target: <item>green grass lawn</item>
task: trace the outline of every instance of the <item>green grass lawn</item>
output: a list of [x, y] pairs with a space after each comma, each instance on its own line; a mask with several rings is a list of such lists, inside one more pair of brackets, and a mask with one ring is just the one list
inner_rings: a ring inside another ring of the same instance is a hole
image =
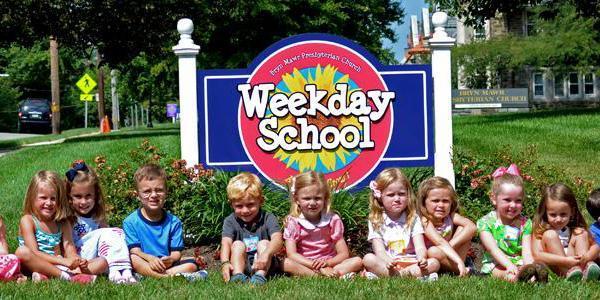
[[492, 155], [502, 149], [508, 149], [515, 153], [521, 152], [529, 145], [536, 145], [539, 154], [538, 163], [542, 165], [558, 167], [574, 177], [578, 176], [594, 182], [600, 185], [600, 109], [582, 109], [578, 110], [566, 110], [530, 113], [515, 113], [480, 116], [463, 116], [454, 118], [454, 143], [455, 147], [486, 155]]
[[[444, 276], [437, 282], [425, 284], [406, 279], [398, 279], [371, 281], [359, 280], [347, 282], [324, 279], [296, 279], [284, 278], [273, 280], [266, 287], [254, 288], [247, 286], [225, 286], [215, 271], [211, 270], [210, 281], [191, 284], [174, 280], [146, 280], [137, 286], [116, 286], [109, 283], [103, 278], [91, 288], [55, 281], [38, 284], [19, 285], [12, 283], [1, 284], [0, 297], [36, 298], [61, 297], [78, 298], [131, 297], [172, 298], [233, 298], [248, 299], [267, 298], [290, 299], [307, 298], [323, 299], [336, 298], [383, 298], [388, 299], [400, 297], [437, 299], [474, 297], [511, 299], [522, 298], [544, 299], [567, 298], [600, 298], [600, 283], [571, 284], [560, 280], [542, 286], [526, 284], [510, 284], [487, 278], [472, 278], [462, 279]], [[600, 124], [600, 109], [485, 116], [455, 117], [454, 136], [455, 147], [484, 155], [490, 155], [506, 147], [518, 153], [532, 143], [538, 146], [540, 164], [564, 168], [571, 174], [600, 183], [600, 166], [598, 157], [600, 153], [600, 133], [596, 124]], [[179, 129], [169, 124], [152, 129], [128, 129], [108, 134], [69, 139], [61, 144], [22, 148], [0, 158], [0, 213], [5, 219], [11, 252], [16, 248], [17, 226], [27, 185], [32, 175], [40, 169], [58, 170], [62, 174], [74, 159], [92, 160], [99, 154], [114, 162], [127, 160], [129, 151], [137, 147], [144, 139], [175, 157], [180, 155]]]

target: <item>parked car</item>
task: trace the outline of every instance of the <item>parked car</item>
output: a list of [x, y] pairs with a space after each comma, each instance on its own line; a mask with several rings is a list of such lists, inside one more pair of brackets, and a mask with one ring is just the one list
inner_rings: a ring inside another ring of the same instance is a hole
[[18, 132], [24, 132], [33, 129], [38, 129], [46, 132], [51, 131], [52, 125], [52, 117], [50, 101], [46, 99], [35, 99], [31, 98], [20, 101], [18, 109]]

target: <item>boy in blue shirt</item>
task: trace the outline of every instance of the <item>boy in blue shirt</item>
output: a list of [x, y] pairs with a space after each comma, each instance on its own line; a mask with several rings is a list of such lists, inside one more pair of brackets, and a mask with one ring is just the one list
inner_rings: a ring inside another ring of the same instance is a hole
[[180, 275], [191, 281], [207, 278], [206, 270], [200, 270], [194, 258], [187, 257], [183, 258], [181, 252], [184, 248], [182, 222], [176, 217], [163, 209], [167, 195], [165, 171], [157, 165], [149, 164], [143, 166], [136, 171], [134, 177], [136, 184], [138, 198], [143, 206], [132, 213], [123, 221], [123, 228], [130, 253], [131, 260], [134, 271], [144, 276], [159, 278]]
[[[600, 235], [600, 188], [591, 192], [590, 196], [586, 202], [586, 207], [589, 213], [592, 217], [594, 219], [594, 223], [590, 226], [589, 230], [596, 244], [592, 247], [594, 247], [600, 251]], [[598, 260], [597, 255], [594, 260]]]

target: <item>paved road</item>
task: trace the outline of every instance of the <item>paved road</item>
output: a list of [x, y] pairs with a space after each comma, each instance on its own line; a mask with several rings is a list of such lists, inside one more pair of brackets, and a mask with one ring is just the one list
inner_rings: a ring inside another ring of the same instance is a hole
[[39, 134], [26, 134], [10, 133], [0, 132], [0, 140], [8, 140], [19, 139], [28, 137], [39, 136]]

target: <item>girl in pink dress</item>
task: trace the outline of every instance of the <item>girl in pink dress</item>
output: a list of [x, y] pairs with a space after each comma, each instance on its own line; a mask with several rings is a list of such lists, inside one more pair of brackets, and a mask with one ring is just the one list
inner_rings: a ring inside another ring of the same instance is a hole
[[290, 213], [287, 217], [284, 231], [284, 235], [287, 257], [284, 261], [284, 271], [296, 276], [308, 276], [323, 275], [329, 277], [338, 277], [349, 278], [362, 269], [362, 260], [358, 257], [350, 257], [349, 250], [344, 238], [344, 229], [342, 221], [339, 216], [331, 211], [330, 194], [329, 188], [321, 173], [310, 171], [292, 177], [290, 188], [290, 198], [291, 204]]

